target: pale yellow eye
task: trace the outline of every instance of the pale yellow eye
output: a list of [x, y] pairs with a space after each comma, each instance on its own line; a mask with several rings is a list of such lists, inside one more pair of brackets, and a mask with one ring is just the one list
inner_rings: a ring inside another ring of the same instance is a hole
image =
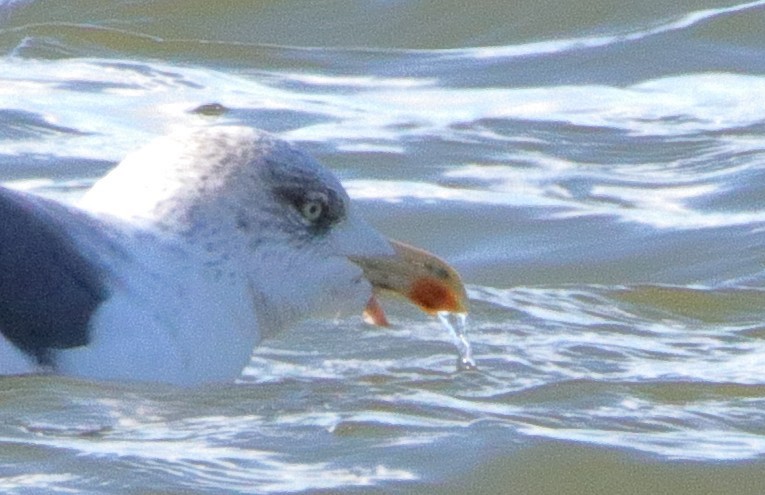
[[324, 205], [321, 201], [317, 200], [309, 200], [304, 203], [301, 208], [301, 213], [304, 218], [308, 221], [313, 223], [319, 220], [323, 214], [324, 210]]

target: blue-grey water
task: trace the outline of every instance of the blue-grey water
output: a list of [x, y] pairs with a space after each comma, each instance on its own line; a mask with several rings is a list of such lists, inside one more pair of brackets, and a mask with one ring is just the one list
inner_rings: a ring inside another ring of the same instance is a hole
[[241, 123], [275, 132], [305, 148], [336, 171], [368, 219], [388, 235], [436, 252], [459, 268], [471, 296], [470, 338], [479, 370], [458, 372], [451, 338], [438, 322], [396, 301], [384, 301], [393, 329], [370, 328], [358, 315], [332, 321], [310, 322], [263, 342], [237, 384], [188, 390], [141, 384], [90, 383], [55, 377], [0, 378], [0, 492], [7, 494], [433, 494], [765, 494], [765, 1], [687, 0], [672, 2], [443, 0], [204, 1], [0, 0], [0, 181], [71, 202], [130, 150], [175, 127], [220, 122]]

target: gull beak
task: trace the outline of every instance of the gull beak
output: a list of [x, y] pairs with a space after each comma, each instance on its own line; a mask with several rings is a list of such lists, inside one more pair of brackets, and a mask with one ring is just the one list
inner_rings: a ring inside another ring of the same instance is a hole
[[[435, 314], [439, 312], [468, 313], [468, 300], [466, 290], [456, 270], [439, 258], [424, 250], [391, 240], [390, 244], [394, 251], [392, 255], [356, 257], [350, 257], [351, 261], [361, 267], [367, 280], [371, 283], [376, 293], [386, 291], [402, 295], [427, 314]], [[369, 322], [381, 326], [388, 326], [388, 321], [375, 295], [373, 294], [364, 312], [365, 319]]]

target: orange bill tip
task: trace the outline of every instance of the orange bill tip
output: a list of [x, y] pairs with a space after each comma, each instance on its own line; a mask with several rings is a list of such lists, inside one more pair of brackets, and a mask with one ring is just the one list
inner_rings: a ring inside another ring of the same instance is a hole
[[465, 311], [459, 302], [459, 298], [455, 291], [446, 284], [435, 278], [429, 277], [422, 277], [417, 279], [413, 282], [407, 295], [410, 300], [428, 314], [434, 314], [440, 311], [457, 312]]
[[[351, 261], [359, 265], [362, 269], [366, 278], [372, 286], [376, 294], [390, 292], [404, 296], [422, 311], [431, 315], [441, 312], [468, 313], [468, 295], [457, 271], [444, 261], [429, 252], [395, 241], [390, 241], [395, 254], [389, 255], [362, 257], [348, 257]], [[387, 326], [388, 321], [377, 299], [373, 295], [364, 311], [364, 320], [372, 324]]]

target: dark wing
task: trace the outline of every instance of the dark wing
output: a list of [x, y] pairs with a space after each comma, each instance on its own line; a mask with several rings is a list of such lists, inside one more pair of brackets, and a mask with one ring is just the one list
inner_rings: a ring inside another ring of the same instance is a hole
[[89, 262], [73, 243], [66, 229], [68, 216], [75, 217], [82, 214], [52, 201], [0, 187], [0, 332], [17, 347], [36, 358], [42, 364], [48, 364], [50, 349], [81, 346], [88, 343], [88, 323], [93, 313], [106, 296], [100, 269], [95, 263]]

